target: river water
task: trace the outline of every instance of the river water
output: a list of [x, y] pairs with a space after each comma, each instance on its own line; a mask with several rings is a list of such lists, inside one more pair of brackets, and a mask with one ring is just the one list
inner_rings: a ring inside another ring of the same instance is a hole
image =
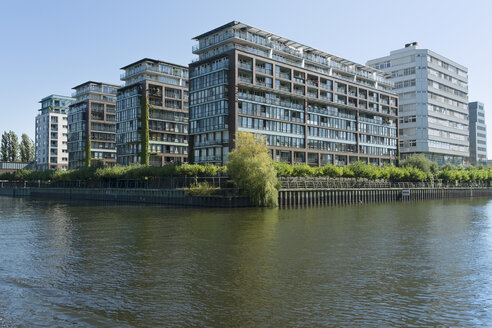
[[332, 327], [399, 327], [446, 326], [477, 327], [492, 326], [492, 201], [487, 199], [430, 201], [425, 202], [295, 209], [199, 209], [110, 205], [100, 203], [56, 202], [0, 197], [0, 327]]

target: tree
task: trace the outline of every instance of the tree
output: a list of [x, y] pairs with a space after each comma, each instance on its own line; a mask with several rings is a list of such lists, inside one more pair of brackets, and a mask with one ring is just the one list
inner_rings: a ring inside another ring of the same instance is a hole
[[438, 172], [438, 164], [428, 159], [422, 154], [415, 154], [410, 156], [406, 159], [402, 161], [400, 166], [403, 167], [412, 167], [417, 168], [426, 173], [427, 174], [434, 174]]
[[8, 150], [8, 160], [12, 162], [14, 162], [18, 160], [19, 148], [18, 138], [14, 131], [9, 131]]
[[20, 158], [21, 162], [26, 162], [24, 163], [33, 162], [34, 160], [34, 146], [33, 141], [29, 138], [27, 134], [23, 133], [21, 137], [21, 142], [19, 146]]
[[235, 183], [241, 189], [247, 194], [254, 205], [274, 207], [278, 206], [278, 184], [277, 175], [273, 161], [263, 139], [255, 137], [253, 134], [245, 132], [238, 132], [235, 142], [237, 147], [229, 154], [227, 165], [228, 172]]
[[1, 150], [0, 148], [1, 156], [1, 160], [4, 161], [9, 161], [8, 155], [9, 139], [9, 135], [7, 131], [4, 131], [2, 135], [1, 142]]
[[140, 151], [141, 163], [143, 165], [149, 165], [149, 127], [148, 123], [149, 119], [149, 104], [147, 98], [143, 94], [141, 97], [141, 153]]

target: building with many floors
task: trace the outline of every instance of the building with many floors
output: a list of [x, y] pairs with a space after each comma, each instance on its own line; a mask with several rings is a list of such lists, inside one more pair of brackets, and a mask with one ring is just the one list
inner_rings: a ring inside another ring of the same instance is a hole
[[140, 163], [140, 154], [142, 150], [142, 126], [142, 100], [146, 99], [149, 105], [148, 131], [150, 156], [149, 161], [150, 166], [161, 166], [167, 164], [187, 162], [188, 152], [188, 68], [183, 66], [147, 58], [146, 58], [121, 68], [125, 72], [120, 76], [125, 85], [118, 90], [116, 111], [117, 129], [116, 143], [118, 164], [127, 165], [134, 163]]
[[420, 49], [415, 41], [414, 43], [407, 44], [401, 49], [391, 51], [389, 56], [370, 60], [365, 64], [388, 73], [395, 86], [394, 90], [399, 96], [399, 122], [400, 154], [403, 159], [410, 154], [421, 153], [441, 166], [445, 163], [463, 164], [469, 156], [468, 105], [468, 77], [467, 68], [451, 60], [428, 49]]
[[75, 90], [72, 96], [76, 99], [70, 106], [68, 113], [68, 148], [69, 168], [74, 169], [86, 166], [86, 156], [90, 151], [91, 163], [99, 162], [104, 166], [116, 164], [116, 149], [115, 145], [116, 135], [116, 98], [117, 90], [119, 86], [105, 83], [88, 81], [73, 88]]
[[68, 131], [67, 112], [70, 105], [74, 100], [74, 98], [57, 95], [51, 95], [40, 100], [41, 108], [35, 120], [35, 156], [36, 168], [39, 170], [66, 170], [68, 167], [67, 137]]
[[193, 38], [198, 42], [193, 48], [193, 53], [198, 56], [190, 65], [190, 155], [194, 163], [211, 163], [221, 165], [226, 164], [228, 154], [234, 147], [234, 140], [238, 131], [247, 131], [264, 137], [273, 159], [290, 163], [305, 163], [312, 165], [338, 164], [342, 165], [360, 160], [374, 164], [392, 163], [397, 159], [398, 97], [392, 90], [394, 84], [388, 80], [389, 74], [310, 47], [260, 29], [234, 21]]
[[469, 129], [470, 151], [470, 163], [473, 165], [487, 165], [487, 135], [485, 120], [485, 115], [484, 104], [480, 102], [474, 101], [476, 102], [470, 102], [468, 106], [469, 108]]

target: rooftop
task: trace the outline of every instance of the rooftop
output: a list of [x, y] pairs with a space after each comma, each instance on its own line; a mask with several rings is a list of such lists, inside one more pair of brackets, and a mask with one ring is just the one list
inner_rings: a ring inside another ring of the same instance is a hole
[[130, 67], [143, 62], [151, 62], [154, 64], [158, 64], [160, 63], [182, 68], [184, 69], [188, 69], [188, 67], [186, 66], [181, 65], [163, 61], [149, 58], [144, 58], [137, 61], [120, 68], [120, 69], [124, 70]]
[[285, 38], [249, 25], [236, 21], [232, 21], [228, 23], [193, 38], [193, 40], [198, 41], [201, 39], [225, 29], [234, 27], [234, 28], [250, 32], [256, 34], [274, 41], [280, 42], [291, 48], [293, 48], [304, 53], [319, 55], [329, 58], [329, 59], [344, 65], [353, 66], [357, 69], [365, 71], [369, 73], [376, 73], [383, 76], [389, 75], [384, 72], [365, 65], [360, 64], [311, 47], [305, 45]]
[[71, 101], [75, 100], [74, 98], [67, 96], [53, 94], [51, 95], [50, 95], [41, 99], [39, 102], [40, 103], [41, 103], [47, 100], [52, 99], [59, 99]]
[[118, 85], [107, 83], [92, 81], [87, 81], [72, 88], [72, 89], [76, 89], [86, 85], [91, 84], [104, 85], [119, 88], [120, 86]]

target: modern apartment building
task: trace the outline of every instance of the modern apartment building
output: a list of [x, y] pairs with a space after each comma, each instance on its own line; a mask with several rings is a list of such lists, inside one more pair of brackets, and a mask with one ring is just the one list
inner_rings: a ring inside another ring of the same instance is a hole
[[469, 156], [468, 123], [468, 79], [467, 68], [428, 49], [419, 49], [418, 44], [414, 43], [406, 44], [404, 48], [393, 51], [387, 56], [367, 61], [367, 65], [391, 74], [391, 79], [395, 85], [394, 91], [399, 95], [399, 121], [400, 153], [402, 158], [414, 153], [423, 153], [427, 157], [441, 165], [445, 163], [462, 164]]
[[59, 95], [51, 95], [40, 100], [41, 108], [35, 120], [35, 156], [36, 168], [39, 170], [66, 170], [68, 166], [67, 137], [68, 130], [67, 113], [69, 106], [74, 100], [73, 98]]
[[469, 129], [470, 151], [470, 163], [473, 165], [481, 164], [487, 166], [487, 136], [485, 120], [485, 115], [484, 104], [480, 102], [470, 102], [468, 106], [469, 110]]
[[118, 164], [127, 165], [134, 163], [140, 163], [140, 155], [142, 148], [142, 120], [142, 106], [143, 100], [147, 100], [149, 107], [148, 132], [149, 136], [150, 166], [157, 166], [187, 162], [188, 152], [188, 68], [183, 66], [147, 58], [146, 58], [121, 68], [125, 72], [120, 76], [125, 85], [118, 90], [116, 111], [117, 121], [117, 136], [116, 143]]
[[381, 71], [333, 55], [239, 22], [234, 21], [193, 38], [199, 43], [192, 50], [198, 57], [190, 66], [190, 153], [195, 163], [210, 163], [221, 165], [226, 163], [228, 154], [234, 147], [234, 141], [238, 131], [252, 132], [265, 138], [273, 159], [290, 163], [306, 163], [310, 165], [324, 165], [330, 163], [342, 165], [360, 160], [375, 164], [394, 162], [397, 157], [397, 137], [398, 96], [392, 92], [393, 85]]
[[68, 112], [68, 146], [69, 168], [74, 169], [86, 166], [86, 155], [90, 153], [90, 158], [91, 164], [99, 163], [104, 166], [110, 166], [116, 164], [116, 149], [115, 145], [116, 135], [116, 98], [117, 90], [119, 86], [105, 83], [88, 81], [73, 88], [75, 90], [72, 95], [75, 99]]

